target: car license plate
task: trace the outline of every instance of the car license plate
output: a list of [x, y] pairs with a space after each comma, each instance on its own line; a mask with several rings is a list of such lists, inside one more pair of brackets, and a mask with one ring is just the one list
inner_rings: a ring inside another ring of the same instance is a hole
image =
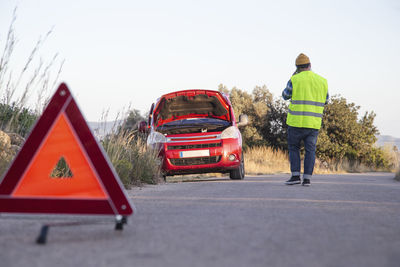
[[192, 150], [190, 151], [181, 151], [180, 154], [180, 158], [198, 157], [203, 157], [210, 156], [210, 154], [209, 150]]

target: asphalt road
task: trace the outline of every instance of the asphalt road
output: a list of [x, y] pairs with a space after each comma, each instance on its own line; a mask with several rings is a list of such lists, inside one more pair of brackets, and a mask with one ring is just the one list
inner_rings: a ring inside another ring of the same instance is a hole
[[47, 245], [38, 245], [34, 243], [42, 223], [57, 222], [86, 221], [87, 217], [73, 217], [35, 216], [0, 214], [0, 266], [144, 266], [230, 266], [269, 266], [363, 266], [400, 266], [400, 183], [393, 180], [394, 174], [370, 173], [346, 175], [317, 175], [313, 178], [311, 187], [287, 186], [283, 184], [289, 175], [273, 175], [249, 177], [242, 181], [233, 181], [222, 178], [193, 182], [164, 184], [133, 189], [128, 192], [137, 209], [122, 232], [114, 230], [113, 220], [107, 217], [89, 217], [97, 224], [50, 228]]

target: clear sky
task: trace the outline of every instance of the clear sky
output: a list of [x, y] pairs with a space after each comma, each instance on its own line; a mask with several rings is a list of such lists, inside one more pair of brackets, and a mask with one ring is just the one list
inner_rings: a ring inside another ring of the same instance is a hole
[[26, 58], [38, 38], [54, 26], [53, 32], [40, 52], [41, 57], [49, 59], [56, 51], [66, 60], [60, 80], [67, 83], [75, 96], [86, 118], [91, 121], [98, 121], [103, 111], [109, 108], [112, 115], [128, 105], [145, 113], [153, 101], [162, 94], [175, 90], [196, 88], [216, 89], [221, 82], [229, 88], [235, 86], [250, 93], [256, 85], [266, 85], [275, 96], [280, 95], [294, 69], [294, 60], [301, 51], [310, 57], [314, 71], [328, 79], [330, 95], [338, 94], [361, 106], [361, 112], [374, 111], [377, 115], [375, 122], [382, 134], [400, 137], [400, 122], [398, 110], [400, 95], [400, 1], [394, 0], [360, 0], [304, 1], [206, 0], [193, 1], [187, 0], [125, 1], [77, 0], [0, 0], [0, 48], [2, 50], [14, 7], [18, 5], [16, 28], [18, 40], [15, 61]]

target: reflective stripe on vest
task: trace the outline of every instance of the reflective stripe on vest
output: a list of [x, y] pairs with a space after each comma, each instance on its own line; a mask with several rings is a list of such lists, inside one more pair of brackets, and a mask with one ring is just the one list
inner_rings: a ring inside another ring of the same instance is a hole
[[322, 121], [324, 106], [326, 99], [328, 87], [326, 79], [310, 71], [304, 71], [291, 77], [293, 88], [292, 97], [287, 118], [287, 124], [294, 127], [307, 128], [320, 129]]
[[307, 116], [311, 116], [321, 118], [323, 117], [323, 114], [311, 112], [301, 111], [295, 111], [289, 110], [288, 112], [292, 115], [298, 115]]
[[317, 106], [324, 107], [325, 103], [323, 103], [312, 101], [296, 100], [294, 100], [290, 103], [294, 104], [298, 104], [313, 105]]

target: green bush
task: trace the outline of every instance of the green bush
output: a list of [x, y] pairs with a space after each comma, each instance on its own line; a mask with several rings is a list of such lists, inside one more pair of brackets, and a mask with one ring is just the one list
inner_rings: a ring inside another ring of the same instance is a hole
[[345, 98], [338, 96], [333, 96], [325, 108], [322, 127], [320, 131], [317, 146], [317, 155], [319, 159], [326, 162], [334, 160], [340, 162], [344, 160], [348, 161], [350, 165], [364, 165], [373, 170], [389, 170], [393, 167], [393, 163], [390, 158], [390, 155], [383, 150], [383, 148], [375, 147], [376, 137], [379, 133], [378, 129], [374, 124], [374, 120], [377, 115], [373, 112], [367, 112], [359, 119], [359, 112], [360, 107], [348, 102]]
[[247, 126], [240, 129], [242, 134], [243, 141], [243, 145], [245, 149], [249, 147], [265, 145], [265, 140], [262, 131], [264, 127], [269, 108], [268, 104], [272, 102], [272, 95], [269, 91], [266, 86], [256, 86], [251, 94], [235, 87], [229, 90], [224, 86], [221, 83], [218, 90], [229, 95], [230, 101], [234, 110], [234, 114], [237, 120], [240, 114], [246, 114], [249, 119], [249, 123]]

